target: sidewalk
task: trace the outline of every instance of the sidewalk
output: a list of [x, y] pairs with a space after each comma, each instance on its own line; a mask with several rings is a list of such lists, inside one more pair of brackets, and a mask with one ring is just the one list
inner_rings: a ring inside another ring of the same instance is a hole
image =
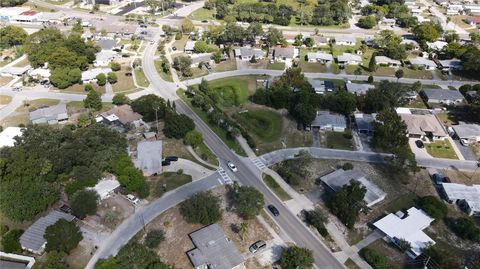
[[187, 149], [192, 156], [199, 162], [202, 163], [202, 164], [214, 169], [218, 169], [219, 168], [205, 161], [195, 152], [191, 146], [187, 146]]

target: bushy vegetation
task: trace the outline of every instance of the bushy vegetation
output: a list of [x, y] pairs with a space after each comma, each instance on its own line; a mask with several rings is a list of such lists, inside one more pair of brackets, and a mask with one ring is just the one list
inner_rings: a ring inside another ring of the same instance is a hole
[[14, 46], [18, 46], [23, 44], [28, 36], [27, 32], [22, 28], [17, 26], [9, 25], [8, 25], [1, 28], [0, 29], [0, 49], [4, 49], [9, 48]]
[[67, 128], [55, 128], [48, 126], [28, 126], [24, 131], [16, 146], [8, 148], [1, 148], [0, 153], [2, 157], [0, 180], [0, 209], [3, 215], [11, 220], [20, 221], [30, 220], [56, 202], [59, 198], [60, 185], [65, 184], [70, 195], [86, 187], [94, 186], [100, 177], [103, 171], [109, 171], [117, 158], [123, 155], [127, 146], [125, 138], [117, 132], [102, 125], [94, 125], [74, 130]]
[[2, 234], [1, 239], [2, 250], [7, 253], [21, 253], [22, 251], [21, 246], [19, 240], [24, 231], [22, 230], [11, 230], [9, 231], [8, 231], [4, 234]]
[[252, 219], [260, 213], [265, 204], [263, 194], [253, 187], [247, 186], [241, 186], [235, 183], [231, 189], [231, 194], [233, 202], [235, 209], [240, 216], [245, 219]]
[[463, 239], [467, 239], [472, 241], [475, 242], [480, 242], [480, 228], [478, 227], [473, 219], [469, 217], [461, 217], [455, 220], [454, 220], [451, 226], [452, 229], [456, 235]]
[[122, 247], [116, 256], [105, 259], [100, 260], [95, 264], [94, 268], [97, 269], [130, 269], [134, 268], [139, 269], [173, 269], [171, 267], [161, 261], [157, 254], [152, 250], [145, 246], [135, 242], [132, 242]]
[[388, 260], [385, 256], [373, 249], [367, 247], [362, 249], [361, 249], [359, 253], [367, 262], [369, 264], [375, 269], [391, 268]]
[[429, 195], [431, 196], [425, 196], [421, 198], [420, 197], [419, 204], [420, 208], [433, 218], [436, 220], [440, 220], [445, 218], [446, 217], [448, 213], [448, 209], [446, 205], [439, 199], [437, 197], [433, 196]]
[[47, 243], [45, 249], [47, 252], [54, 251], [68, 253], [75, 248], [78, 244], [83, 238], [82, 234], [79, 227], [73, 222], [70, 222], [64, 219], [60, 219], [54, 224], [46, 228], [44, 236]]
[[358, 217], [359, 213], [363, 210], [367, 210], [366, 204], [363, 200], [366, 192], [366, 188], [359, 182], [355, 180], [351, 180], [349, 184], [341, 187], [343, 188], [335, 193], [329, 202], [329, 207], [332, 213], [337, 216], [342, 223], [344, 223], [347, 228], [352, 229]]
[[148, 232], [145, 238], [145, 245], [150, 248], [156, 248], [161, 242], [165, 240], [165, 234], [163, 230], [157, 229], [156, 230], [152, 230]]
[[80, 219], [84, 218], [88, 215], [92, 215], [96, 213], [97, 209], [97, 204], [99, 197], [95, 190], [80, 190], [75, 193], [70, 201], [70, 205], [72, 209], [74, 215]]
[[222, 218], [222, 210], [220, 207], [220, 199], [212, 194], [211, 192], [202, 192], [194, 194], [191, 198], [181, 203], [180, 212], [187, 222], [192, 223], [197, 223], [201, 224], [206, 225], [214, 223], [218, 221]]
[[313, 264], [314, 260], [313, 255], [311, 250], [304, 248], [299, 247], [294, 245], [294, 246], [287, 247], [283, 249], [281, 254], [279, 263], [282, 269], [305, 269], [310, 268]]
[[312, 226], [317, 229], [318, 232], [324, 237], [328, 236], [328, 231], [325, 226], [328, 222], [328, 215], [319, 208], [316, 208], [316, 209], [308, 211], [305, 212], [305, 219], [306, 223]]
[[310, 176], [307, 167], [311, 163], [312, 159], [311, 155], [307, 152], [300, 152], [300, 154], [293, 159], [284, 161], [277, 165], [277, 171], [280, 176], [289, 184], [293, 186], [297, 186], [303, 181], [307, 180]]

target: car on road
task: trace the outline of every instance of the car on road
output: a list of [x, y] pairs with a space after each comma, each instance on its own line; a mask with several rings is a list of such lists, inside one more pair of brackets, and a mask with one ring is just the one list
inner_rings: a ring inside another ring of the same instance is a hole
[[229, 162], [231, 161], [227, 162], [228, 167], [234, 172], [237, 172], [238, 170], [236, 166], [231, 162]]
[[416, 140], [415, 143], [418, 148], [424, 148], [424, 143], [420, 140]]
[[168, 166], [172, 163], [171, 162], [167, 160], [163, 160], [165, 161], [162, 161], [161, 165], [164, 166]]
[[267, 207], [271, 213], [275, 216], [279, 216], [280, 215], [279, 211], [275, 206], [270, 204], [270, 205], [267, 206]]
[[208, 20], [203, 20], [200, 22], [204, 23], [208, 23]]
[[139, 203], [139, 199], [138, 198], [131, 194], [127, 194], [127, 199], [135, 205]]
[[262, 240], [260, 240], [256, 242], [249, 247], [249, 251], [252, 253], [255, 253], [261, 250], [266, 248], [266, 242]]
[[176, 156], [167, 156], [165, 159], [165, 161], [178, 161], [178, 157]]

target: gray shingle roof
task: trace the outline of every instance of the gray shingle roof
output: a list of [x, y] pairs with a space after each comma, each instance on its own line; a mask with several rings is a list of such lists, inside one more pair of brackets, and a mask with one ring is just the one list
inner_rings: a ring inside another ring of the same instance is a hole
[[289, 47], [287, 48], [275, 48], [274, 53], [274, 57], [277, 58], [283, 58], [283, 57], [288, 59], [289, 58], [293, 58], [295, 53], [295, 51], [293, 47]]
[[140, 169], [145, 173], [151, 175], [155, 173], [160, 172], [161, 168], [162, 156], [162, 141], [142, 141], [137, 144], [137, 157], [134, 162], [136, 167]]
[[352, 179], [359, 181], [365, 187], [367, 191], [363, 200], [364, 200], [369, 207], [372, 206], [385, 198], [386, 194], [377, 186], [373, 183], [366, 179], [365, 174], [361, 170], [357, 169], [347, 170], [340, 169], [335, 171], [320, 178], [325, 184], [335, 191], [337, 191], [341, 189], [343, 185], [349, 184]]
[[433, 99], [436, 100], [447, 100], [451, 101], [464, 100], [463, 96], [460, 92], [456, 90], [438, 89], [423, 89], [424, 93], [429, 100]]
[[22, 248], [36, 252], [41, 252], [43, 246], [46, 242], [44, 236], [46, 228], [56, 223], [59, 219], [64, 219], [68, 221], [72, 221], [75, 217], [69, 214], [54, 210], [46, 216], [39, 219], [34, 223], [21, 235], [20, 239], [20, 243]]
[[186, 253], [195, 267], [208, 265], [208, 268], [213, 269], [230, 269], [235, 267], [244, 262], [243, 257], [231, 241], [228, 240], [223, 231], [218, 224], [212, 224], [190, 234], [191, 239], [196, 248]]
[[356, 94], [364, 94], [369, 90], [375, 88], [375, 86], [370, 84], [349, 83], [348, 83], [346, 85], [347, 91]]
[[317, 111], [317, 114], [314, 120], [311, 125], [311, 126], [316, 127], [329, 126], [329, 125], [337, 127], [346, 128], [346, 120], [344, 116], [342, 115], [337, 114], [333, 114], [327, 111]]
[[68, 119], [68, 114], [66, 106], [66, 104], [60, 104], [52, 106], [35, 110], [29, 113], [30, 117], [30, 120], [35, 124], [42, 123], [46, 123], [50, 121], [58, 121]]
[[97, 41], [98, 44], [102, 50], [112, 50], [116, 45], [116, 41], [113, 39], [101, 39]]
[[260, 58], [264, 56], [264, 52], [260, 49], [249, 48], [245, 47], [240, 47], [242, 48], [235, 49], [235, 52], [236, 56], [248, 57], [252, 57], [254, 54], [256, 58]]
[[453, 125], [452, 127], [456, 134], [461, 138], [480, 137], [480, 125], [476, 124], [461, 124], [457, 125]]

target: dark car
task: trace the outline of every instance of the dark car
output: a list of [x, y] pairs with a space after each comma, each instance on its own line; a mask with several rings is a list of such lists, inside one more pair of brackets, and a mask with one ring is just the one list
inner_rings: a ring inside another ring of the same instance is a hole
[[268, 205], [267, 207], [271, 213], [275, 216], [279, 216], [280, 213], [279, 212], [277, 208], [273, 205]]
[[162, 161], [161, 165], [163, 166], [167, 166], [171, 164], [171, 162], [166, 160]]
[[448, 177], [444, 177], [443, 180], [444, 183], [451, 183], [451, 179]]
[[252, 253], [254, 253], [258, 252], [258, 251], [263, 249], [266, 248], [266, 242], [262, 240], [260, 240], [256, 242], [249, 247], [249, 251]]
[[439, 173], [434, 173], [436, 174], [433, 174], [432, 178], [436, 185], [442, 185], [442, 183], [444, 182], [444, 178], [445, 176], [444, 175]]
[[172, 48], [173, 51], [176, 51], [177, 49], [174, 45]]
[[204, 23], [208, 23], [208, 20], [203, 20], [200, 22]]
[[165, 159], [165, 161], [178, 161], [178, 157], [176, 156], [167, 156]]
[[415, 143], [418, 148], [424, 148], [424, 143], [420, 140], [416, 140]]

